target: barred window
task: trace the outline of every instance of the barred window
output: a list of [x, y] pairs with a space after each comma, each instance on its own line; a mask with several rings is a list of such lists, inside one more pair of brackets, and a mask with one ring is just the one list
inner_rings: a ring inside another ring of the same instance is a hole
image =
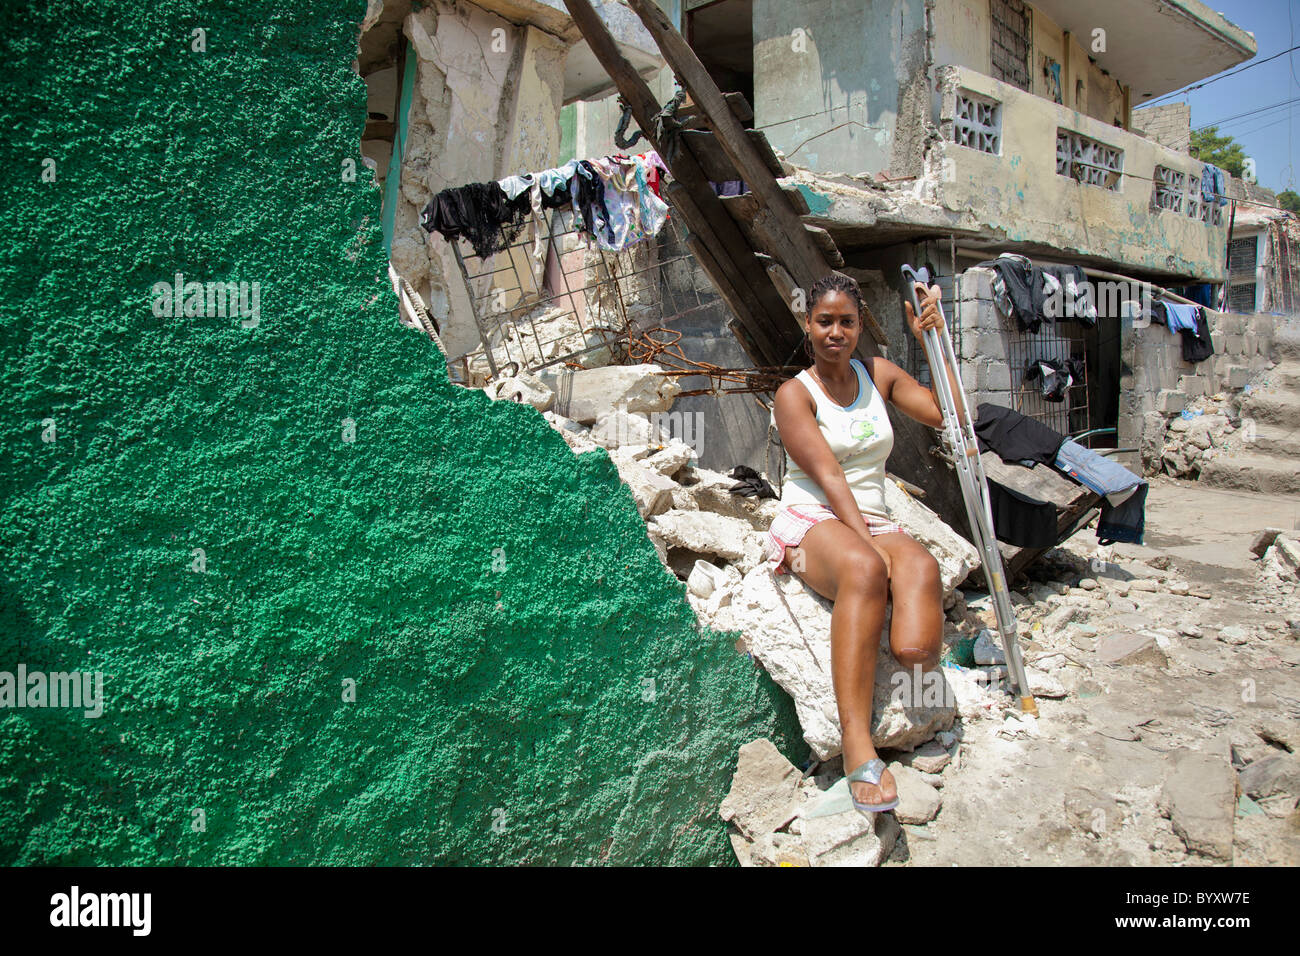
[[1257, 254], [1258, 242], [1255, 236], [1236, 238], [1231, 241], [1228, 252], [1228, 268], [1231, 276], [1254, 277], [1257, 265]]
[[1230, 285], [1229, 290], [1228, 304], [1230, 313], [1254, 313], [1256, 309], [1256, 282]]
[[1182, 212], [1185, 174], [1170, 168], [1157, 165], [1154, 170], [1152, 203], [1153, 207], [1178, 213]]
[[994, 78], [1014, 85], [1025, 91], [1030, 89], [1029, 57], [1031, 44], [1030, 12], [1023, 0], [990, 0], [991, 65]]
[[1057, 128], [1057, 173], [1073, 178], [1082, 183], [1099, 186], [1112, 191], [1118, 191], [1122, 171], [1123, 151], [1069, 130]]
[[1001, 104], [966, 90], [958, 90], [953, 131], [954, 143], [995, 155], [1001, 154]]

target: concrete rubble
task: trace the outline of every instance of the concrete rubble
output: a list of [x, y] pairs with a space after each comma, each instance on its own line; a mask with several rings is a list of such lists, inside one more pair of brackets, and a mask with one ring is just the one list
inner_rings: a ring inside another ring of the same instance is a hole
[[[742, 748], [731, 790], [719, 809], [741, 865], [858, 866], [961, 863], [1258, 864], [1300, 863], [1300, 733], [1300, 533], [1280, 525], [1255, 534], [1249, 521], [1221, 515], [1219, 499], [1204, 502], [1205, 514], [1187, 510], [1200, 484], [1156, 476], [1148, 502], [1148, 527], [1195, 543], [1208, 523], [1234, 538], [1232, 573], [1176, 547], [1099, 546], [1090, 527], [1043, 555], [1013, 587], [1012, 602], [1039, 717], [1024, 716], [1006, 689], [1004, 661], [991, 599], [966, 581], [979, 562], [973, 548], [892, 480], [886, 484], [891, 511], [940, 561], [945, 610], [945, 662], [917, 685], [888, 652], [888, 615], [882, 637], [873, 708], [873, 737], [899, 788], [897, 811], [863, 816], [848, 802], [829, 664], [831, 605], [791, 574], [774, 576], [765, 560], [764, 537], [780, 501], [730, 494], [737, 479], [698, 466], [691, 448], [659, 425], [676, 392], [655, 366], [630, 366], [596, 380], [582, 372], [520, 377], [495, 387], [495, 398], [532, 403], [578, 455], [604, 447], [631, 492], [661, 561], [684, 585], [684, 595], [709, 633], [725, 632], [792, 697], [812, 761], [801, 771], [765, 739]], [[1192, 432], [1219, 441], [1214, 420]], [[1217, 559], [1225, 546], [1209, 542], [1199, 547]], [[1243, 702], [1243, 682], [1252, 682], [1254, 700]]]

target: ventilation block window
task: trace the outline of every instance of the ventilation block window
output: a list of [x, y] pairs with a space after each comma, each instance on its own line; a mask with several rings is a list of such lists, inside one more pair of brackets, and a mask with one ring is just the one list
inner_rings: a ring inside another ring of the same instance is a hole
[[1118, 191], [1122, 171], [1123, 151], [1087, 137], [1075, 132], [1057, 128], [1057, 173], [1073, 178], [1082, 183], [1097, 186], [1114, 191]]
[[1154, 207], [1177, 213], [1182, 213], [1184, 196], [1185, 174], [1170, 168], [1157, 165], [1154, 170], [1152, 203]]
[[959, 145], [996, 155], [1001, 155], [1001, 104], [966, 90], [958, 90], [954, 123], [954, 142]]

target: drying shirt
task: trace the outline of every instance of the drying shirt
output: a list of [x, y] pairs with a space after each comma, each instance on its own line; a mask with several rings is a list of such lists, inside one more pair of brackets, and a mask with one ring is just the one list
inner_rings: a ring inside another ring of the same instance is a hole
[[1180, 330], [1182, 341], [1182, 356], [1185, 362], [1197, 363], [1210, 357], [1214, 352], [1207, 318], [1203, 309], [1199, 309], [1196, 318], [1196, 328], [1192, 330]]
[[[861, 512], [885, 518], [889, 517], [884, 497], [885, 464], [893, 445], [894, 437], [885, 402], [860, 361], [855, 358], [850, 361], [858, 379], [859, 393], [854, 403], [846, 407], [835, 404], [807, 369], [797, 375], [815, 400], [817, 423], [832, 452], [840, 463], [850, 490]], [[815, 480], [796, 464], [787, 453], [785, 477], [781, 489], [782, 505], [818, 504], [831, 507], [824, 491]]]

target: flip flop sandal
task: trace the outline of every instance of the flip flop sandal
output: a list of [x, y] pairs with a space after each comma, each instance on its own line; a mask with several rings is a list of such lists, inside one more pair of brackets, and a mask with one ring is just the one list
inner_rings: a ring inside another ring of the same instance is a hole
[[[879, 758], [873, 758], [846, 776], [849, 784], [856, 782], [863, 782], [879, 786], [886, 766]], [[888, 811], [897, 807], [899, 801], [896, 795], [892, 800], [879, 804], [860, 803], [856, 798], [850, 785], [849, 793], [854, 806], [859, 812], [867, 813]]]

